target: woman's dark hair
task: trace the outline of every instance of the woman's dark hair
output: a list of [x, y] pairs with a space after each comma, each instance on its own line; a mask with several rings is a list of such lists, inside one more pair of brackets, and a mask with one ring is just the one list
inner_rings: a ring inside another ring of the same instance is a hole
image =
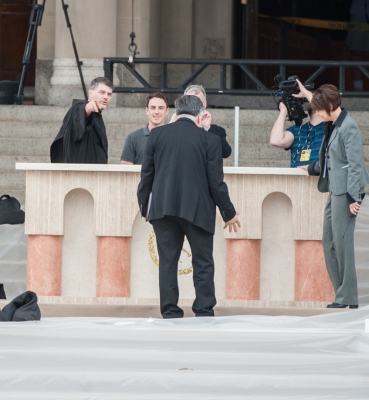
[[333, 110], [334, 112], [341, 104], [341, 96], [336, 86], [330, 84], [326, 84], [319, 87], [314, 94], [310, 103], [311, 109], [314, 111], [318, 110], [322, 110], [326, 111], [329, 116]]

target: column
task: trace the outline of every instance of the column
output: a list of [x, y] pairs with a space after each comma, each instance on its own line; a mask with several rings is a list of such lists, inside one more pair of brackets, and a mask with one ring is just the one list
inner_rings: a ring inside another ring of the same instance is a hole
[[62, 253], [62, 236], [42, 235], [28, 235], [28, 254], [27, 277], [27, 290], [33, 291], [39, 296], [61, 296], [61, 275]]
[[[83, 64], [82, 69], [87, 90], [92, 79], [98, 76], [103, 76], [103, 57], [116, 56], [116, 22], [117, 0], [80, 0], [69, 3], [68, 13], [79, 57]], [[51, 80], [51, 87], [48, 98], [48, 104], [53, 105], [69, 106], [73, 98], [84, 98], [81, 82], [75, 59], [70, 33], [67, 27], [63, 7], [57, 2], [55, 12], [55, 58], [53, 62], [53, 74]]]
[[130, 297], [130, 270], [131, 248], [131, 237], [98, 237], [97, 272], [97, 286], [96, 293], [97, 297]]
[[335, 296], [334, 292], [325, 264], [323, 249], [321, 241], [315, 240], [298, 240], [295, 245], [295, 301], [325, 301], [330, 302], [334, 300]]
[[227, 239], [227, 271], [226, 298], [233, 300], [258, 300], [260, 297], [260, 240], [242, 239]]

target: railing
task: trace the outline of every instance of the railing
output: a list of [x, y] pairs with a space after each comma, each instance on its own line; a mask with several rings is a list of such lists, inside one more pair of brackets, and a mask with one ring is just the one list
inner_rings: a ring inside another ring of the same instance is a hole
[[[129, 63], [128, 58], [104, 58], [104, 73], [106, 77], [113, 81], [113, 66], [116, 64], [122, 64], [142, 85], [142, 87], [115, 86], [114, 92], [119, 93], [149, 93], [153, 92], [174, 93], [183, 93], [184, 89], [192, 82], [209, 66], [219, 66], [219, 88], [206, 88], [207, 94], [251, 95], [263, 95], [270, 94], [270, 88], [260, 80], [250, 68], [255, 68], [256, 66], [267, 67], [278, 67], [281, 75], [285, 80], [287, 67], [303, 67], [312, 68], [316, 67], [316, 69], [308, 78], [304, 80], [305, 84], [311, 83], [324, 72], [328, 68], [337, 68], [339, 73], [338, 77], [339, 79], [338, 87], [341, 93], [346, 97], [364, 97], [369, 96], [369, 92], [346, 91], [346, 68], [358, 68], [365, 77], [369, 79], [369, 62], [329, 61], [255, 60], [247, 60], [177, 59], [147, 58], [136, 58], [133, 65], [149, 64], [160, 65], [161, 69], [160, 82], [159, 86], [153, 86]], [[253, 82], [257, 89], [235, 89], [227, 88], [227, 66], [237, 67]], [[178, 87], [168, 87], [168, 65], [191, 65], [196, 66], [196, 70], [189, 75]]]

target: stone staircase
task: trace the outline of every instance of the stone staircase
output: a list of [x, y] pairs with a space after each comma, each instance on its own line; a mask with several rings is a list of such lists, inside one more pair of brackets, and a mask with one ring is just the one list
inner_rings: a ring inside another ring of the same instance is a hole
[[[67, 111], [66, 107], [40, 106], [4, 106], [0, 107], [0, 194], [6, 193], [16, 197], [23, 205], [25, 196], [25, 171], [15, 171], [15, 162], [49, 162], [49, 151], [51, 143], [57, 134]], [[269, 146], [269, 136], [270, 130], [278, 114], [276, 110], [240, 110], [240, 137], [239, 166], [276, 167], [289, 167], [289, 152]], [[103, 113], [109, 140], [109, 163], [119, 163], [122, 149], [127, 135], [147, 123], [147, 117], [143, 108], [110, 108]], [[222, 126], [227, 130], [229, 144], [233, 147], [234, 140], [234, 109], [211, 109], [214, 123]], [[369, 167], [369, 112], [352, 112], [364, 135], [364, 157]], [[232, 166], [234, 162], [233, 155], [223, 163], [227, 166]], [[173, 111], [171, 109], [168, 120]]]

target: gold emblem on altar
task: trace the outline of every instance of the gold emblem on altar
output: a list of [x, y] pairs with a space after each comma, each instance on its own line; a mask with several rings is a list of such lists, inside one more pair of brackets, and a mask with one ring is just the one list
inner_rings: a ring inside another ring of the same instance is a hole
[[[178, 264], [178, 275], [185, 275], [189, 274], [193, 272], [193, 266], [191, 265], [192, 261], [192, 253], [191, 255], [189, 244], [186, 237], [185, 238], [180, 258]], [[148, 248], [150, 256], [155, 265], [159, 267], [159, 258], [156, 251], [156, 239], [155, 232], [152, 230], [149, 236], [148, 243]]]

